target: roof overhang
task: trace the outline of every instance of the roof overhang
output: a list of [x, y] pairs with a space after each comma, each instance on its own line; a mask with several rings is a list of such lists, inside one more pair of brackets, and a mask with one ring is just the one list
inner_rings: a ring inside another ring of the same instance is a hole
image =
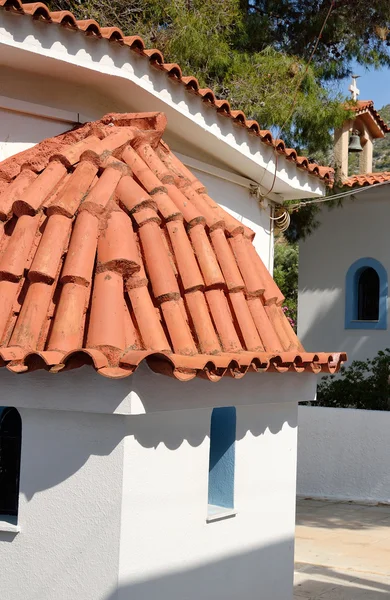
[[168, 119], [167, 140], [173, 143], [175, 139], [188, 143], [206, 156], [214, 157], [234, 171], [260, 185], [261, 193], [277, 202], [292, 199], [325, 196], [325, 182], [317, 176], [311, 174], [271, 146], [261, 142], [256, 134], [249, 134], [247, 128], [219, 114], [197, 95], [189, 93], [185, 87], [154, 66], [143, 56], [116, 42], [86, 36], [80, 31], [75, 31], [53, 23], [50, 24], [0, 9], [0, 58], [1, 64], [20, 70], [39, 74], [88, 86], [110, 98], [125, 111], [163, 111]]

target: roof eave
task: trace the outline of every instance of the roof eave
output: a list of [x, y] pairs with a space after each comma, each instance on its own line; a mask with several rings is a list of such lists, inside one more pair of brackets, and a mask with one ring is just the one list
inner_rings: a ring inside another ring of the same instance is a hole
[[[140, 110], [162, 111], [166, 113], [172, 134], [185, 136], [195, 146], [203, 151], [206, 145], [208, 154], [216, 156], [236, 172], [260, 184], [265, 195], [274, 193], [280, 200], [324, 196], [326, 188], [325, 180], [307, 171], [307, 166], [298, 167], [295, 161], [261, 140], [257, 133], [250, 134], [245, 126], [224, 117], [222, 113], [216, 115], [214, 106], [212, 114], [207, 102], [198, 95], [188, 93], [184, 85], [178, 83], [174, 77], [169, 78], [164, 70], [152, 66], [146, 58], [117, 43], [85, 36], [82, 32], [73, 31], [55, 24], [49, 24], [0, 10], [0, 44], [3, 64], [20, 65], [23, 69], [61, 77], [81, 83], [87, 82], [105, 91], [109, 89], [114, 99], [124, 105], [124, 109], [132, 111]], [[138, 95], [134, 99], [135, 89]]]

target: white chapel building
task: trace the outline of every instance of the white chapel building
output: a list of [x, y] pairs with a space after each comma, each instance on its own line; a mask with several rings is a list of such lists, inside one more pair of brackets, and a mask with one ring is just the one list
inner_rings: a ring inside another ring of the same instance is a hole
[[76, 21], [70, 12], [51, 13], [42, 3], [22, 4], [17, 0], [0, 0], [0, 564], [1, 600], [293, 600], [293, 580], [298, 402], [314, 400], [317, 374], [335, 372], [346, 356], [318, 350], [330, 350], [323, 339], [313, 352], [306, 352], [283, 314], [283, 297], [272, 278], [274, 209], [284, 200], [324, 196], [329, 171], [308, 162], [208, 90], [200, 89], [196, 78], [183, 76], [178, 65], [166, 64], [159, 50], [146, 50], [141, 37], [125, 37], [118, 28], [100, 28], [95, 21]]
[[[373, 142], [389, 133], [390, 129], [376, 110], [372, 101], [357, 100], [356, 86], [352, 85], [351, 89], [357, 102], [350, 106], [354, 113], [335, 134], [336, 191], [343, 194], [340, 207], [328, 207], [324, 203], [318, 218], [320, 225], [307, 239], [300, 243], [299, 262], [298, 329], [299, 337], [307, 350], [320, 346], [334, 345], [347, 353], [348, 361], [372, 358], [377, 352], [390, 346], [388, 307], [388, 281], [390, 270], [390, 238], [387, 231], [390, 185], [390, 172], [373, 172]], [[359, 151], [359, 174], [349, 176], [349, 160], [352, 150]]]

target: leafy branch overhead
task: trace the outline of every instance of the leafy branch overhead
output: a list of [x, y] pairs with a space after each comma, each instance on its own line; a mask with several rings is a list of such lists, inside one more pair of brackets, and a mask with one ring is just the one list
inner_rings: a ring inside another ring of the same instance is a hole
[[307, 60], [330, 5], [330, 0], [215, 0], [209, 3], [201, 0], [53, 0], [49, 4], [52, 10], [64, 9], [72, 11], [78, 19], [94, 18], [103, 26], [118, 26], [128, 35], [140, 34], [150, 46], [157, 46], [164, 54], [167, 62], [178, 62], [184, 73], [195, 75], [203, 86], [210, 86], [221, 98], [228, 98], [232, 105], [245, 111], [248, 117], [258, 120], [263, 129], [285, 125], [282, 135], [287, 143], [312, 154], [328, 151], [332, 143], [331, 130], [343, 121], [345, 113], [340, 105], [341, 98], [332, 84], [347, 73], [352, 59], [371, 65], [389, 64], [389, 45], [390, 3], [381, 0], [371, 1], [369, 11], [365, 0], [353, 0], [336, 2], [313, 61], [300, 86], [295, 111], [291, 116], [292, 99], [297, 85], [301, 80]]

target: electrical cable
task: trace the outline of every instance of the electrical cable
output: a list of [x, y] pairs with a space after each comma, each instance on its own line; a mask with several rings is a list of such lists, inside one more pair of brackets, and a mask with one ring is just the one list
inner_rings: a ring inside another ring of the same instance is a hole
[[335, 200], [349, 196], [354, 196], [367, 190], [368, 187], [371, 191], [374, 188], [390, 184], [390, 180], [388, 181], [381, 182], [367, 186], [364, 186], [358, 189], [353, 189], [353, 188], [349, 191], [343, 192], [322, 198], [316, 199], [314, 200], [302, 201], [294, 205], [285, 206], [290, 212], [294, 212], [298, 210], [303, 206], [306, 206], [312, 204], [317, 204], [331, 201]]

